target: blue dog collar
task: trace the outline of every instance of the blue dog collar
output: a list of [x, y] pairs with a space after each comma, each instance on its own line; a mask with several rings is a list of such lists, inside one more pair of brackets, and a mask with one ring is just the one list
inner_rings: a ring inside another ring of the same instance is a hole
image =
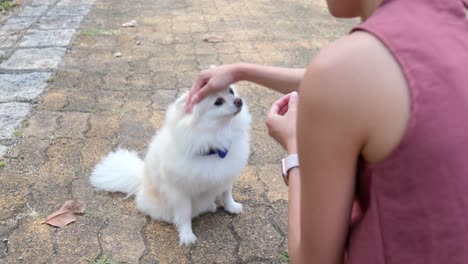
[[223, 159], [227, 156], [228, 152], [228, 150], [216, 149], [211, 149], [206, 153], [203, 155], [208, 156], [217, 154], [221, 159]]

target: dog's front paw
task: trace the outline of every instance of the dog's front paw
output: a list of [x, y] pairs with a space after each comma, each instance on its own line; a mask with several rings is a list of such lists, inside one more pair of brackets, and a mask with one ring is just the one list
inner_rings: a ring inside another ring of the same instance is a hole
[[238, 203], [234, 201], [232, 202], [227, 204], [226, 203], [224, 207], [227, 212], [234, 214], [238, 214], [242, 212], [243, 210], [243, 205], [240, 203]]
[[195, 243], [197, 239], [193, 232], [187, 232], [185, 233], [181, 233], [180, 236], [179, 245], [182, 246], [189, 246]]

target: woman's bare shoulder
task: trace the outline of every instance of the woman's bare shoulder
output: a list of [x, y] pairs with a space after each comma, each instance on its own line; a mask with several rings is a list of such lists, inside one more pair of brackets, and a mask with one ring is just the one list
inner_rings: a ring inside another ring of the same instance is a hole
[[359, 140], [363, 140], [362, 153], [369, 162], [376, 162], [382, 160], [396, 147], [404, 133], [409, 116], [410, 102], [408, 90], [404, 76], [397, 62], [382, 42], [368, 32], [358, 31], [335, 41], [326, 47], [313, 59], [308, 68], [305, 75], [303, 86], [313, 86], [309, 92], [315, 99], [313, 100], [318, 107], [323, 107], [323, 111], [335, 111], [340, 108], [347, 121], [345, 125], [356, 127], [350, 128], [361, 136]]

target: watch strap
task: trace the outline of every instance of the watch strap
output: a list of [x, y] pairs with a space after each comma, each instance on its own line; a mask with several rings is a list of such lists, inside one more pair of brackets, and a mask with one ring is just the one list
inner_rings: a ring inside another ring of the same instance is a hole
[[293, 154], [289, 155], [285, 158], [282, 159], [282, 176], [287, 186], [288, 184], [288, 173], [292, 168], [299, 167], [299, 161], [298, 154]]

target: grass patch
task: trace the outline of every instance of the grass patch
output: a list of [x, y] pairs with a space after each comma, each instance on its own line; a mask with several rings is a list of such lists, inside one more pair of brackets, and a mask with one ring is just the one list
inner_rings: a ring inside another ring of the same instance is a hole
[[91, 260], [89, 260], [89, 263], [91, 264], [117, 264], [117, 262], [112, 261], [108, 255], [98, 255]]
[[117, 35], [119, 34], [119, 30], [115, 29], [109, 29], [111, 30], [99, 28], [92, 28], [90, 29], [86, 29], [81, 32], [82, 35], [87, 36], [94, 36], [103, 35], [108, 36]]
[[15, 5], [12, 0], [0, 0], [0, 11], [2, 12], [6, 12], [13, 8]]
[[6, 165], [7, 164], [3, 161], [0, 161], [0, 169], [3, 169]]
[[278, 257], [278, 261], [281, 263], [288, 263], [289, 261], [289, 255], [287, 251], [284, 252]]
[[21, 121], [22, 128], [23, 127], [28, 127], [30, 123], [29, 120], [25, 120]]
[[18, 129], [14, 131], [13, 134], [16, 138], [17, 138], [21, 137], [22, 131]]
[[55, 77], [50, 77], [46, 79], [45, 82], [50, 84], [51, 83], [55, 81]]

